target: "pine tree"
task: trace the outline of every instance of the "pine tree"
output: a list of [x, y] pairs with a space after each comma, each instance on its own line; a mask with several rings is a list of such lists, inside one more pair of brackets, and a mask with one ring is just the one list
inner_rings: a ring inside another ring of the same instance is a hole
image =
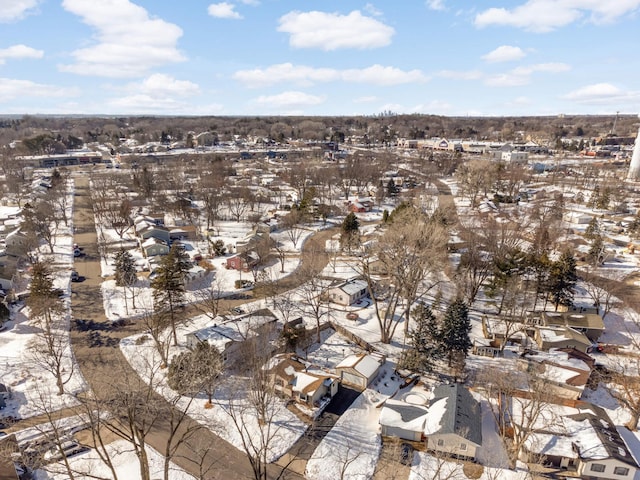
[[575, 257], [570, 251], [565, 250], [559, 259], [551, 264], [548, 280], [547, 291], [557, 311], [559, 305], [567, 306], [571, 306], [573, 302], [574, 289], [577, 282], [576, 263]]
[[585, 230], [584, 237], [591, 240], [593, 239], [600, 234], [600, 230], [599, 223], [596, 217], [593, 217], [590, 221]]
[[469, 334], [471, 330], [471, 325], [468, 313], [468, 308], [462, 299], [458, 299], [449, 305], [444, 316], [439, 334], [440, 344], [443, 351], [447, 352], [448, 360], [448, 366], [451, 367], [454, 358], [456, 354], [460, 354], [466, 357], [472, 346], [472, 343]]
[[594, 266], [598, 266], [602, 264], [604, 260], [605, 244], [602, 235], [596, 235], [592, 240], [589, 252], [587, 254], [587, 261]]
[[183, 305], [185, 294], [185, 279], [190, 266], [189, 258], [180, 245], [174, 244], [171, 248], [170, 252], [162, 260], [156, 272], [157, 276], [152, 280], [151, 285], [153, 292], [154, 303], [156, 310], [165, 311], [169, 316], [171, 324], [174, 345], [177, 345], [176, 322], [176, 318], [177, 310]]
[[[137, 280], [137, 271], [134, 259], [129, 251], [122, 249], [115, 255], [115, 277], [116, 285], [123, 287], [125, 306], [128, 315], [128, 306], [126, 296], [127, 288], [134, 286]], [[135, 301], [135, 295], [132, 295], [133, 308], [136, 308]]]
[[342, 224], [341, 242], [342, 248], [346, 247], [350, 251], [352, 247], [356, 245], [358, 240], [359, 228], [359, 221], [354, 212], [350, 212], [345, 218]]
[[403, 367], [423, 373], [428, 373], [434, 370], [434, 361], [442, 357], [442, 351], [440, 347], [437, 321], [430, 306], [420, 304], [413, 309], [411, 313], [416, 325], [414, 329], [409, 333], [410, 347], [405, 353], [403, 360]]

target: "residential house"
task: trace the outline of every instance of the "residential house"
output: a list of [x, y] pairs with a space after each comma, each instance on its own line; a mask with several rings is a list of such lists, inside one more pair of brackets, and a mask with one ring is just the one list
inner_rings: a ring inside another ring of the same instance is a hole
[[420, 405], [414, 405], [400, 400], [388, 399], [381, 410], [379, 422], [381, 426], [381, 432], [383, 436], [390, 436], [412, 441], [420, 441], [424, 439], [424, 429], [428, 411], [427, 407]]
[[243, 253], [248, 252], [255, 249], [263, 242], [271, 242], [269, 233], [270, 227], [265, 225], [258, 225], [246, 236], [242, 239], [236, 242], [236, 253]]
[[5, 250], [8, 255], [16, 257], [19, 257], [25, 254], [28, 247], [30, 243], [28, 236], [23, 232], [18, 228], [12, 231], [6, 235], [5, 240]]
[[573, 348], [581, 352], [586, 353], [590, 352], [593, 347], [593, 342], [583, 333], [570, 327], [562, 326], [546, 327], [538, 326], [534, 332], [534, 340], [540, 349], [546, 351], [553, 348], [557, 349], [564, 348]]
[[386, 362], [384, 356], [371, 354], [354, 354], [346, 357], [335, 367], [336, 373], [343, 384], [347, 384], [358, 388], [365, 389], [377, 376], [381, 366]]
[[169, 236], [171, 241], [180, 240], [196, 240], [197, 235], [197, 231], [195, 226], [191, 225], [186, 225], [181, 227], [171, 228], [169, 231]]
[[336, 395], [339, 383], [337, 377], [316, 369], [311, 369], [294, 356], [290, 355], [280, 355], [271, 360], [269, 372], [276, 390], [284, 396], [304, 405], [310, 409], [318, 408]]
[[169, 244], [171, 240], [169, 230], [163, 226], [153, 225], [148, 224], [141, 229], [136, 231], [136, 232], [140, 239], [145, 240], [151, 238], [157, 239]]
[[603, 319], [595, 308], [576, 307], [570, 307], [567, 311], [561, 312], [541, 312], [540, 316], [540, 320], [543, 325], [552, 327], [559, 326], [566, 326], [583, 333], [593, 342], [597, 342], [599, 338], [605, 330]]
[[141, 247], [146, 258], [157, 256], [169, 254], [170, 248], [167, 243], [162, 240], [153, 237], [147, 239], [141, 243]]
[[433, 451], [447, 454], [458, 458], [475, 459], [477, 450], [482, 444], [481, 408], [479, 402], [475, 400], [467, 388], [457, 383], [439, 385], [434, 389], [433, 396], [429, 406], [424, 430], [428, 449]]
[[226, 366], [240, 365], [251, 354], [266, 354], [273, 349], [273, 342], [279, 333], [276, 327], [277, 319], [269, 309], [263, 309], [229, 320], [223, 317], [217, 317], [214, 323], [207, 327], [186, 334], [187, 347], [194, 348], [200, 342], [207, 342], [219, 350]]
[[[534, 424], [529, 426], [530, 432], [526, 439], [521, 457], [525, 461], [543, 461], [546, 466], [564, 469], [575, 472], [581, 478], [590, 480], [595, 479], [633, 479], [638, 471], [638, 466], [619, 431], [602, 408], [583, 402], [580, 408], [553, 405], [545, 408], [535, 420]], [[518, 419], [527, 407], [525, 403], [513, 402], [514, 429], [523, 424]]]
[[339, 283], [339, 284], [329, 288], [327, 292], [327, 295], [330, 301], [341, 305], [348, 306], [357, 302], [368, 295], [368, 286], [366, 281], [362, 279], [352, 279]]
[[230, 257], [226, 260], [225, 268], [229, 269], [247, 272], [259, 263], [259, 259], [255, 252], [244, 252]]
[[[594, 360], [586, 354], [574, 349], [554, 350], [547, 352], [526, 352], [521, 356], [522, 368], [533, 373], [537, 376], [545, 380], [545, 388], [551, 393], [559, 398], [575, 400], [580, 398], [589, 380], [594, 364]], [[592, 361], [590, 362], [581, 355], [583, 355]]]

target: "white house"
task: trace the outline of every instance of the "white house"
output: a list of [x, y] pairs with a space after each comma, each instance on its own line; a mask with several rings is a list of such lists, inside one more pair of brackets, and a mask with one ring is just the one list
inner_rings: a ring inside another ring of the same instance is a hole
[[341, 305], [348, 306], [360, 300], [368, 295], [368, 290], [367, 281], [360, 279], [352, 279], [329, 288], [327, 294], [330, 301]]
[[343, 383], [364, 389], [375, 379], [381, 366], [386, 362], [383, 356], [368, 354], [355, 354], [346, 357], [335, 367], [336, 373]]

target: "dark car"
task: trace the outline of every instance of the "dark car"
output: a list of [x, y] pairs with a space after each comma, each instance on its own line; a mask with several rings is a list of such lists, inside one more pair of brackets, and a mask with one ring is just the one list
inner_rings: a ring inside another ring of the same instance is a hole
[[404, 465], [411, 465], [413, 460], [413, 448], [410, 444], [402, 443], [400, 447], [400, 462]]

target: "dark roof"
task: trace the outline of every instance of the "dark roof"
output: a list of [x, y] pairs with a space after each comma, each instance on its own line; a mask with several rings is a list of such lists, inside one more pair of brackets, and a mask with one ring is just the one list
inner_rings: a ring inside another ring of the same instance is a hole
[[406, 423], [410, 422], [427, 414], [427, 408], [408, 404], [390, 403], [386, 403], [384, 406], [400, 414], [402, 421]]
[[469, 440], [478, 445], [482, 445], [482, 436], [481, 413], [480, 405], [473, 397], [467, 388], [460, 384], [456, 383], [440, 385], [434, 389], [434, 395], [431, 404], [443, 398], [447, 398], [446, 409], [440, 423], [441, 428], [438, 433], [454, 433]]
[[608, 453], [609, 457], [638, 469], [637, 464], [624, 441], [611, 420], [605, 410], [595, 405], [591, 405], [589, 409], [593, 410], [594, 414], [586, 414], [586, 417], [597, 434], [600, 441]]

